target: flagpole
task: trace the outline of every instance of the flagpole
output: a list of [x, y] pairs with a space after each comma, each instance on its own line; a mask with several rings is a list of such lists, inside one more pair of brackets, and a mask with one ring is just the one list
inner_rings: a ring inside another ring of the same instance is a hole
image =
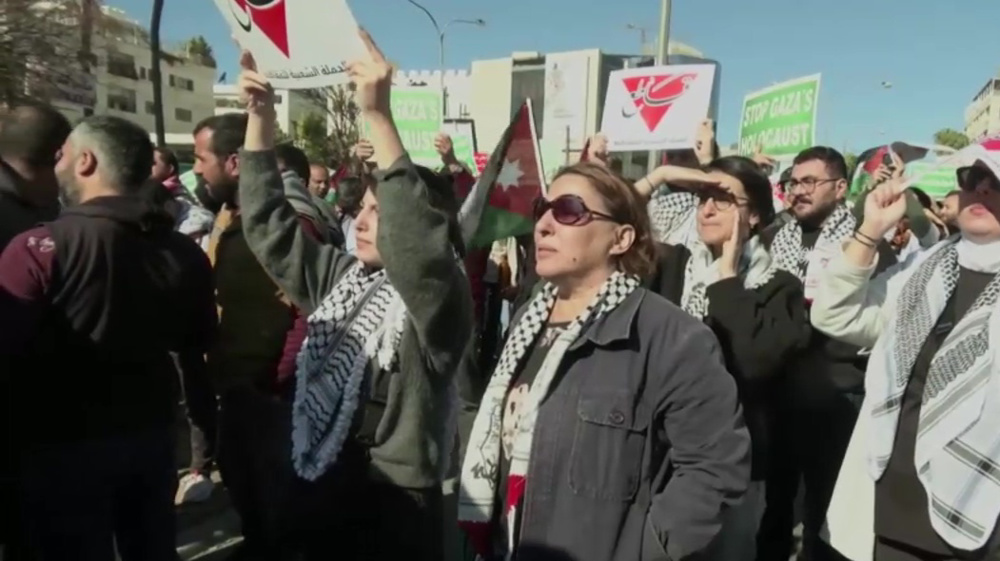
[[543, 195], [547, 194], [548, 185], [544, 173], [544, 169], [542, 155], [536, 130], [531, 99], [529, 96], [525, 101], [527, 105], [530, 130], [535, 149], [537, 169], [539, 180]]
[[[669, 64], [669, 45], [670, 27], [672, 8], [672, 0], [661, 0], [661, 13], [660, 22], [658, 52], [656, 58], [656, 66]], [[652, 173], [658, 167], [659, 151], [654, 150], [649, 152], [647, 169], [648, 173]]]

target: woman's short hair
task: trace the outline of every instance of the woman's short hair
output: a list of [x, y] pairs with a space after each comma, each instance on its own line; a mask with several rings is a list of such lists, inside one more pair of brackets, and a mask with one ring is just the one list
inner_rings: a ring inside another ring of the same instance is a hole
[[733, 177], [742, 183], [749, 202], [750, 209], [757, 214], [760, 220], [757, 231], [759, 231], [772, 223], [776, 214], [774, 206], [772, 186], [769, 179], [751, 159], [740, 156], [726, 156], [728, 157], [717, 158], [704, 167], [704, 171], [716, 171]]
[[629, 182], [619, 175], [602, 165], [591, 162], [581, 162], [560, 169], [553, 181], [563, 176], [572, 175], [584, 178], [597, 192], [608, 209], [608, 214], [621, 224], [631, 225], [635, 231], [635, 239], [632, 245], [619, 259], [618, 265], [623, 272], [645, 278], [654, 272], [656, 259], [656, 249], [646, 204], [640, 197]]

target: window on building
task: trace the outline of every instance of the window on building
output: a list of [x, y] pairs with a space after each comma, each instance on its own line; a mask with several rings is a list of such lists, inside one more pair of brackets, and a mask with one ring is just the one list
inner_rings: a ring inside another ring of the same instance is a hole
[[147, 69], [144, 67], [140, 67], [139, 70], [139, 79], [143, 80], [147, 80]]
[[192, 113], [190, 110], [182, 108], [175, 108], [175, 120], [183, 122], [191, 122], [193, 118]]
[[112, 51], [108, 53], [107, 66], [108, 73], [115, 76], [133, 79], [138, 79], [138, 74], [136, 68], [135, 58], [130, 55]]
[[279, 94], [275, 94], [274, 99], [274, 104], [276, 105], [280, 105], [283, 101], [283, 97]]
[[153, 101], [146, 101], [145, 104], [145, 110], [146, 114], [151, 114], [149, 115], [155, 114], [155, 106]]
[[540, 59], [514, 63], [512, 70], [511, 101], [511, 120], [514, 116], [526, 99], [531, 99], [536, 133], [539, 138], [543, 138], [542, 117], [544, 113], [545, 73], [545, 60]]
[[114, 86], [109, 86], [107, 96], [107, 105], [109, 109], [131, 113], [136, 113], [136, 91]]
[[187, 78], [182, 77], [171, 74], [169, 77], [169, 86], [171, 87], [188, 91], [194, 91], [194, 85], [193, 81]]
[[221, 97], [215, 99], [215, 108], [221, 108], [242, 109], [243, 107], [240, 102], [238, 98], [232, 97]]

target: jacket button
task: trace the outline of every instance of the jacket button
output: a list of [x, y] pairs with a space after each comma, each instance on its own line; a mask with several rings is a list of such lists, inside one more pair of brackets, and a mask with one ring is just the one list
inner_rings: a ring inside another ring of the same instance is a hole
[[615, 425], [620, 425], [624, 423], [625, 419], [624, 414], [620, 411], [615, 410], [610, 413], [609, 418], [610, 422]]

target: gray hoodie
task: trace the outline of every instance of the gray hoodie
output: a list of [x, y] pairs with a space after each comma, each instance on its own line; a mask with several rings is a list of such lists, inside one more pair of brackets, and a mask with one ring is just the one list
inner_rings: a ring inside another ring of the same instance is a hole
[[344, 242], [338, 222], [325, 201], [313, 195], [295, 172], [288, 170], [281, 173], [285, 197], [299, 215], [307, 217], [316, 225], [323, 242], [332, 244], [338, 247], [343, 247]]
[[[454, 255], [449, 235], [449, 217], [445, 211], [431, 205], [430, 188], [421, 180], [407, 155], [384, 171], [378, 172], [379, 225], [376, 243], [389, 279], [407, 308], [407, 321], [400, 341], [397, 369], [389, 374], [387, 401], [370, 450], [373, 479], [408, 488], [425, 489], [440, 485], [448, 454], [452, 449], [452, 383], [457, 375], [460, 388], [471, 375], [471, 354], [474, 331], [470, 285]], [[296, 210], [284, 190], [274, 151], [245, 151], [241, 151], [240, 197], [244, 236], [255, 256], [294, 304], [306, 314], [312, 313], [356, 259], [331, 244], [318, 243], [300, 229]]]

